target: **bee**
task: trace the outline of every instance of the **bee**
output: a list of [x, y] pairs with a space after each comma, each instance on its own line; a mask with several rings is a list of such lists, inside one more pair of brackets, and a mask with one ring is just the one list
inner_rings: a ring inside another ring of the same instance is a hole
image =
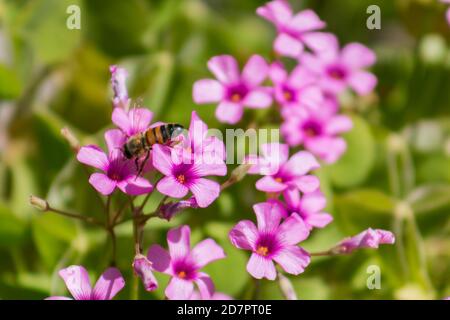
[[[123, 155], [128, 159], [135, 158], [135, 163], [138, 170], [138, 176], [142, 173], [143, 168], [149, 157], [153, 145], [158, 144], [170, 145], [174, 140], [174, 139], [183, 134], [184, 128], [181, 124], [163, 124], [134, 135], [128, 138], [123, 147]], [[145, 154], [145, 158], [140, 167], [138, 161]]]

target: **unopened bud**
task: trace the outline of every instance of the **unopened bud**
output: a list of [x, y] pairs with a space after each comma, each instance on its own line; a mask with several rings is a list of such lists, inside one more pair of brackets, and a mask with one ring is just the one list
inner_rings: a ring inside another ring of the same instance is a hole
[[69, 128], [65, 127], [61, 129], [61, 133], [64, 138], [69, 144], [72, 149], [77, 152], [80, 148], [80, 144], [78, 140], [75, 136], [70, 130]]
[[143, 255], [139, 254], [135, 256], [133, 263], [133, 269], [136, 275], [140, 277], [143, 283], [144, 287], [146, 291], [153, 291], [157, 289], [158, 285], [157, 281], [153, 274], [152, 263]]
[[49, 209], [49, 205], [47, 201], [33, 195], [31, 196], [30, 197], [30, 204], [33, 206], [37, 209], [43, 211], [48, 211]]

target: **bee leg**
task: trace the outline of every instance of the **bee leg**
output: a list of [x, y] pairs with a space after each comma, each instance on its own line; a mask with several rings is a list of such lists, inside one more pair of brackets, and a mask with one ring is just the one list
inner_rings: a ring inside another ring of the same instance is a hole
[[135, 161], [135, 166], [137, 171], [139, 171], [140, 166], [139, 165], [139, 159], [140, 158], [136, 157], [134, 163]]
[[144, 168], [149, 158], [150, 154], [150, 150], [148, 150], [148, 151], [145, 158], [144, 159], [139, 169], [138, 168], [138, 173], [136, 177], [136, 178], [140, 176], [141, 175]]

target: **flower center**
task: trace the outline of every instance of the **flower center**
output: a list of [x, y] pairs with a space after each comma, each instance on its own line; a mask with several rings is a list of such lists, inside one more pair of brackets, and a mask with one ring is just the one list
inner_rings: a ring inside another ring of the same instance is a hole
[[306, 136], [311, 138], [314, 137], [318, 136], [322, 133], [322, 129], [320, 124], [315, 121], [310, 121], [303, 125], [303, 131], [305, 135]]
[[282, 181], [284, 180], [280, 177], [276, 177], [278, 178], [275, 178], [275, 182], [276, 181], [280, 183], [284, 182]]
[[283, 94], [284, 99], [288, 101], [292, 101], [293, 97], [292, 93], [288, 91], [284, 91]]
[[186, 180], [186, 178], [184, 174], [179, 174], [177, 177], [177, 181], [182, 184], [184, 184]]
[[346, 70], [339, 66], [333, 66], [328, 69], [328, 75], [332, 78], [336, 80], [343, 80], [345, 77], [346, 79], [347, 74]]
[[121, 179], [121, 177], [118, 173], [114, 173], [109, 176], [111, 180], [118, 181], [122, 180]]
[[256, 249], [256, 253], [262, 256], [267, 256], [269, 252], [269, 248], [266, 246], [258, 246], [257, 251]]
[[239, 93], [235, 93], [231, 95], [231, 101], [236, 103], [241, 101], [242, 98], [240, 94]]
[[185, 279], [187, 275], [185, 271], [179, 271], [177, 274], [178, 277], [182, 279]]

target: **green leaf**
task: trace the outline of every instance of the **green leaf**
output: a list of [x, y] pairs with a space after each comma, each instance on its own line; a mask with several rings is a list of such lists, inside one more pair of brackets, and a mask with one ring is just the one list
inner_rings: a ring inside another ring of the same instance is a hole
[[419, 214], [428, 212], [436, 210], [444, 207], [450, 205], [450, 185], [438, 184], [432, 184], [419, 187], [414, 190], [408, 195], [407, 200], [411, 206], [414, 212]]
[[368, 123], [363, 119], [357, 116], [351, 116], [354, 126], [352, 130], [344, 135], [344, 137], [347, 142], [347, 150], [339, 161], [327, 168], [330, 174], [331, 179], [334, 185], [344, 188], [354, 187], [364, 182], [369, 175], [374, 165], [375, 157], [375, 143], [374, 138]]

